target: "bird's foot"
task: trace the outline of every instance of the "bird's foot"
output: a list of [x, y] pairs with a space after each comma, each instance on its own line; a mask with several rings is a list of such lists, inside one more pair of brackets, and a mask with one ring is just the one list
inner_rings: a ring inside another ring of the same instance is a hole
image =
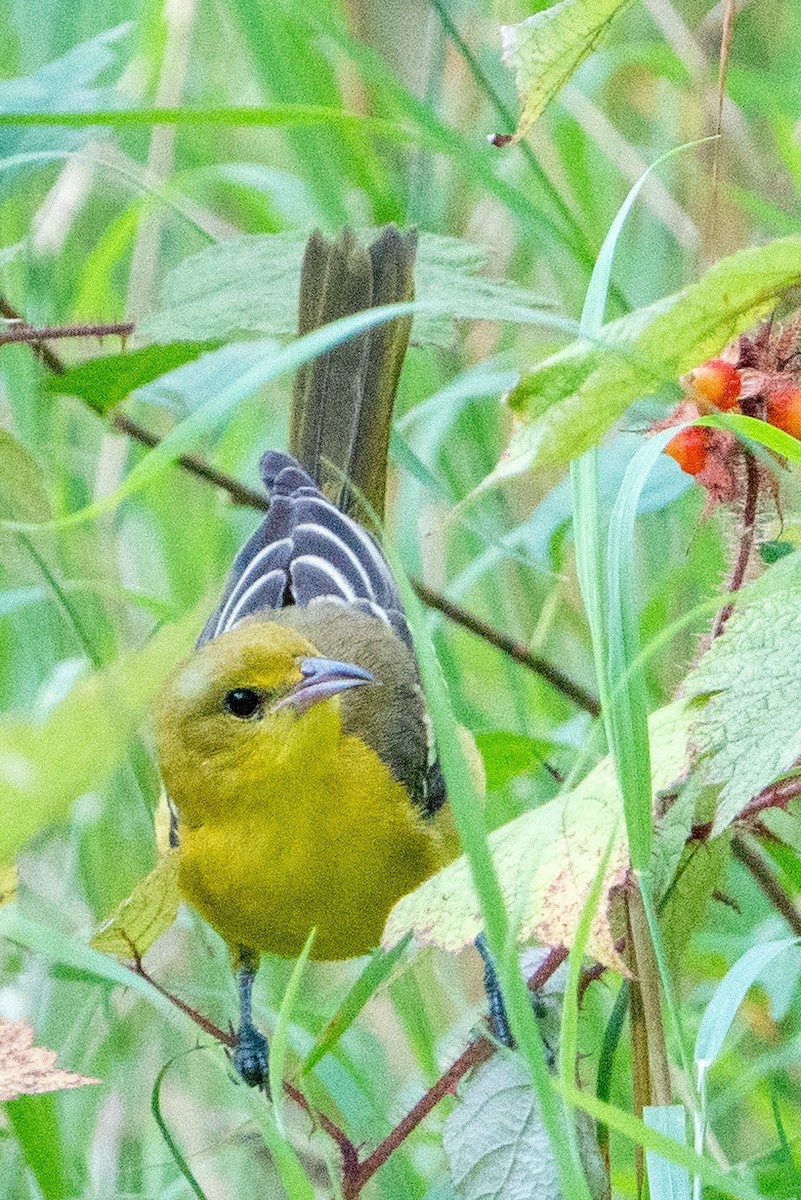
[[236, 1045], [233, 1051], [233, 1064], [241, 1078], [250, 1086], [261, 1089], [269, 1098], [268, 1044], [267, 1039], [250, 1023], [243, 1023], [238, 1032]]

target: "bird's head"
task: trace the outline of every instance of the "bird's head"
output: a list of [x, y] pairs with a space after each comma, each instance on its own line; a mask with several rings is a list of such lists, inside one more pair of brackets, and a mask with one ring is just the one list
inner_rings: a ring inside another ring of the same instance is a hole
[[372, 674], [358, 665], [324, 658], [303, 635], [278, 623], [253, 619], [206, 643], [171, 674], [158, 696], [154, 712], [156, 741], [165, 786], [187, 820], [202, 819], [209, 809], [233, 804], [256, 783], [287, 771], [295, 761], [308, 767], [310, 754], [318, 758], [335, 747], [340, 732], [339, 697], [346, 690], [375, 682]]

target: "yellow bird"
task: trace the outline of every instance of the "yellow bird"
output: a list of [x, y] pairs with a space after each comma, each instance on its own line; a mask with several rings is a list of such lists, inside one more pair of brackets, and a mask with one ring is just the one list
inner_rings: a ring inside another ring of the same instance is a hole
[[[411, 639], [395, 582], [379, 546], [357, 518], [359, 495], [380, 513], [383, 509], [391, 409], [412, 322], [403, 317], [342, 344], [302, 369], [295, 384], [289, 453], [267, 452], [260, 467], [271, 502], [267, 516], [236, 558], [219, 607], [207, 623], [193, 656], [173, 673], [158, 698], [154, 716], [162, 775], [174, 810], [173, 839], [180, 848], [179, 885], [184, 896], [229, 943], [238, 965], [240, 1018], [234, 1063], [246, 1082], [267, 1088], [267, 1043], [251, 1021], [251, 991], [260, 951], [295, 957], [314, 928], [313, 957], [337, 960], [364, 954], [376, 946], [390, 906], [450, 858], [444, 786], [432, 740]], [[361, 309], [412, 298], [416, 237], [390, 227], [366, 250], [347, 232], [334, 244], [314, 234], [307, 246], [301, 281], [299, 333]]]

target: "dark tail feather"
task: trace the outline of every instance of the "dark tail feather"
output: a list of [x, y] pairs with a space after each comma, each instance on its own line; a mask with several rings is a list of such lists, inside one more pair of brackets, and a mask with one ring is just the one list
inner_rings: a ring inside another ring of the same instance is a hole
[[[348, 479], [381, 517], [384, 507], [389, 437], [396, 389], [410, 334], [412, 317], [402, 317], [374, 328], [331, 349], [300, 369], [295, 380], [289, 450], [339, 508], [368, 521], [342, 475]], [[412, 300], [414, 291], [414, 268], [417, 239], [415, 230], [403, 235], [391, 224], [369, 248], [361, 247], [349, 229], [334, 243], [315, 232], [308, 241], [302, 270], [298, 327], [301, 335], [341, 317], [373, 307]]]

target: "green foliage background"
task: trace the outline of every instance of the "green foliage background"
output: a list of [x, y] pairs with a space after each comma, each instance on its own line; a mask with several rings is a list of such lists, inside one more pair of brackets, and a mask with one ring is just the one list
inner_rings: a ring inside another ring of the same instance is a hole
[[[512, 280], [541, 321], [466, 321], [409, 351], [392, 450], [397, 468], [387, 531], [407, 569], [527, 644], [591, 691], [596, 687], [589, 635], [577, 588], [564, 469], [576, 430], [563, 421], [561, 459], [474, 495], [508, 446], [512, 418], [499, 399], [524, 374], [573, 340], [553, 317], [577, 323], [596, 254], [631, 185], [660, 153], [713, 131], [721, 10], [686, 0], [629, 5], [536, 123], [526, 144], [496, 151], [486, 135], [513, 129], [518, 109], [512, 74], [500, 64], [500, 29], [533, 11], [516, 0], [415, 0], [409, 3], [265, 0], [0, 0], [0, 293], [34, 325], [148, 319], [153, 342], [170, 296], [168, 274], [189, 256], [240, 234], [328, 232], [392, 220], [485, 249], [488, 277]], [[16, 939], [0, 941], [0, 1015], [27, 1018], [64, 1067], [103, 1079], [102, 1086], [9, 1102], [0, 1129], [0, 1196], [22, 1200], [79, 1196], [184, 1197], [191, 1192], [150, 1111], [159, 1071], [161, 1114], [207, 1197], [283, 1194], [259, 1127], [258, 1100], [234, 1085], [224, 1057], [184, 1018], [83, 951], [91, 931], [153, 864], [158, 782], [143, 714], [147, 689], [192, 636], [256, 515], [180, 469], [164, 466], [139, 490], [92, 520], [69, 524], [62, 518], [109, 495], [145, 457], [75, 393], [62, 392], [27, 346], [3, 345], [0, 357], [0, 517], [25, 525], [0, 531], [0, 702], [11, 715], [0, 740], [6, 848], [33, 834], [20, 855]], [[764, 0], [737, 13], [729, 68], [717, 203], [713, 205], [713, 145], [699, 145], [669, 159], [644, 186], [617, 245], [606, 317], [621, 317], [692, 284], [718, 258], [799, 230], [801, 10], [778, 0]], [[303, 1082], [311, 1101], [339, 1118], [355, 1143], [378, 1141], [462, 1048], [481, 1011], [480, 966], [469, 950], [459, 960], [429, 951], [411, 958]], [[539, 755], [569, 774], [585, 757], [591, 720], [548, 684], [464, 631], [427, 616], [459, 719], [481, 736], [491, 782], [487, 820], [493, 828], [552, 797], [558, 788]], [[692, 664], [726, 565], [732, 529], [725, 513], [702, 519], [703, 496], [666, 458], [651, 473], [639, 512], [636, 540], [641, 643], [662, 639], [645, 664], [649, 706], [666, 704]], [[785, 1195], [800, 1145], [798, 957], [788, 958], [766, 997], [755, 992], [709, 1082], [709, 1120], [726, 1161], [742, 1164], [759, 1194]], [[749, 947], [787, 930], [738, 862], [718, 857], [669, 949], [685, 1024], [694, 1031], [716, 982]], [[234, 988], [222, 942], [185, 910], [147, 959], [154, 977], [224, 1025], [234, 1010]], [[197, 448], [221, 469], [256, 487], [260, 452], [285, 440], [291, 379], [282, 376], [233, 405], [224, 423], [202, 422]], [[369, 1187], [374, 1198], [452, 1196], [440, 1133], [449, 1100], [397, 1152]], [[124, 410], [162, 435], [226, 383], [211, 356], [167, 388], [152, 384]], [[290, 1021], [289, 1053], [305, 1055], [340, 1003], [360, 964], [310, 966]], [[601, 490], [613, 497], [643, 428], [677, 402], [678, 383], [659, 378], [626, 412], [601, 447]], [[593, 1083], [620, 981], [610, 978], [588, 991], [578, 1028], [583, 1080]], [[289, 1131], [318, 1194], [330, 1195], [329, 1144], [288, 1110]], [[231, 341], [227, 372], [253, 361], [256, 330], [219, 335], [220, 296], [209, 294], [210, 326], [189, 334], [204, 344]], [[260, 973], [257, 1016], [271, 1029], [293, 965], [273, 960]], [[168, 345], [142, 377], [117, 361], [102, 389], [117, 400], [139, 381], [179, 364], [184, 352]], [[800, 830], [787, 815], [776, 862], [787, 894], [801, 891]], [[611, 1102], [631, 1111], [629, 1045], [626, 1031], [604, 1080]], [[633, 1147], [612, 1136], [614, 1195], [636, 1195]], [[118, 352], [118, 343], [58, 342], [66, 367]], [[783, 478], [783, 539], [800, 544], [796, 483]], [[36, 755], [47, 733], [35, 787], [14, 775], [14, 748]], [[451, 279], [439, 299], [464, 314], [462, 287]], [[155, 124], [138, 109], [177, 108], [176, 124]], [[88, 673], [112, 663], [115, 672], [98, 692]], [[85, 117], [46, 125], [42, 115], [80, 112]], [[767, 514], [762, 536], [779, 536], [779, 521]], [[706, 902], [714, 885], [733, 903]], [[158, 652], [144, 650], [163, 626]], [[29, 125], [6, 116], [38, 113]]]

